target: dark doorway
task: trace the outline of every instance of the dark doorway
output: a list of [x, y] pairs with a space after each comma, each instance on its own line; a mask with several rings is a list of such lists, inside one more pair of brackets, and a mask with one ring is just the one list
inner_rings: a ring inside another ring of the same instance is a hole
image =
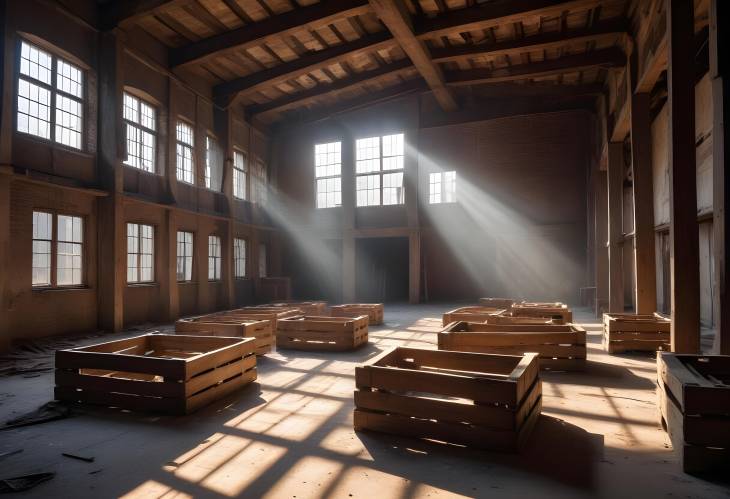
[[407, 301], [409, 296], [409, 243], [408, 238], [400, 237], [392, 238], [362, 238], [356, 240], [356, 292], [357, 300], [361, 302], [398, 302]]
[[[285, 270], [285, 275], [291, 276], [292, 290], [292, 298], [299, 300], [325, 300], [329, 302], [338, 303], [342, 301], [342, 239], [328, 239], [322, 241], [322, 245], [316, 248], [320, 252], [316, 255], [303, 252], [293, 241], [283, 259], [283, 266]], [[315, 262], [316, 257], [320, 260]]]

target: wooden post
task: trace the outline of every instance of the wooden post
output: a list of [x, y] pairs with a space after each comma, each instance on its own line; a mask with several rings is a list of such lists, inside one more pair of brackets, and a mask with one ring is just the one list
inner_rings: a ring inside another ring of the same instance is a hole
[[421, 240], [420, 231], [416, 230], [411, 230], [409, 237], [409, 303], [416, 304], [420, 302], [421, 260]]
[[608, 279], [609, 281], [607, 240], [608, 234], [608, 221], [607, 214], [608, 210], [607, 193], [607, 185], [606, 172], [601, 170], [594, 171], [595, 231], [595, 249], [596, 263], [595, 270], [596, 274], [595, 278], [596, 288], [596, 316], [601, 317], [604, 312], [608, 310]]
[[623, 144], [619, 142], [610, 142], [608, 146], [608, 265], [609, 311], [613, 313], [622, 313], [624, 309], [624, 298], [622, 257], [623, 217], [622, 213], [624, 169], [623, 152]]
[[713, 225], [715, 277], [714, 307], [715, 313], [715, 352], [730, 356], [730, 244], [728, 240], [730, 236], [730, 175], [727, 170], [724, 144], [728, 142], [728, 130], [724, 125], [730, 111], [728, 102], [723, 96], [730, 95], [728, 68], [722, 62], [721, 53], [730, 41], [728, 37], [728, 22], [730, 22], [730, 7], [726, 0], [710, 0], [710, 75], [712, 79], [713, 123], [712, 139], [713, 143]]
[[636, 286], [635, 292], [636, 313], [641, 314], [650, 314], [656, 311], [656, 296], [655, 240], [654, 223], [653, 188], [651, 145], [650, 97], [648, 93], [632, 93], [630, 110], [631, 116], [631, 149], [632, 153], [635, 255], [634, 261]]
[[355, 188], [355, 141], [347, 127], [342, 126], [342, 174], [342, 242], [342, 301], [346, 303], [354, 302], [356, 298], [356, 243], [354, 232], [356, 223], [355, 216], [356, 205]]
[[98, 265], [100, 270], [105, 269], [98, 273], [99, 315], [98, 322], [102, 328], [115, 332], [123, 329], [124, 305], [123, 301], [126, 282], [126, 226], [124, 222], [122, 193], [123, 183], [120, 165], [120, 116], [121, 76], [118, 64], [121, 47], [115, 35], [111, 33], [100, 34], [99, 67], [99, 123], [98, 158], [100, 183], [109, 191], [109, 196], [101, 199], [98, 203], [99, 210], [98, 223]]
[[669, 0], [667, 6], [668, 75], [668, 93], [669, 125], [668, 147], [670, 199], [670, 256], [672, 309], [671, 346], [673, 352], [686, 353], [700, 353], [699, 231], [697, 217], [694, 87], [694, 4], [685, 0]]

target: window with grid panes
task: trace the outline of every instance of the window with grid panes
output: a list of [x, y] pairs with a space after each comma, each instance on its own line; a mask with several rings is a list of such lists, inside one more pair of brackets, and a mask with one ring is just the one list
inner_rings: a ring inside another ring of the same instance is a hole
[[33, 234], [32, 285], [36, 287], [69, 286], [78, 286], [83, 284], [83, 219], [77, 216], [56, 214], [40, 211], [33, 211]]
[[221, 276], [221, 240], [219, 236], [209, 235], [208, 242], [208, 276], [209, 280], [220, 280]]
[[178, 180], [190, 184], [194, 184], [194, 165], [193, 158], [194, 136], [192, 127], [183, 121], [178, 121], [176, 127], [176, 176]]
[[404, 189], [403, 185], [404, 165], [404, 133], [384, 136], [360, 139], [356, 141], [356, 206], [393, 205], [404, 203]]
[[328, 208], [341, 206], [341, 142], [332, 142], [334, 143], [320, 144], [315, 145], [315, 159], [316, 205], [317, 208]]
[[156, 136], [156, 109], [139, 98], [125, 92], [123, 96], [123, 118], [126, 128], [126, 146], [127, 158], [124, 162], [125, 164], [155, 174]]
[[84, 85], [84, 70], [24, 40], [21, 43], [18, 83], [16, 127], [17, 131], [49, 140], [77, 149], [82, 149]]
[[150, 225], [131, 223], [127, 223], [127, 283], [135, 283], [152, 282], [154, 279], [153, 265], [154, 257], [154, 227]]
[[181, 231], [177, 231], [177, 267], [176, 272], [178, 281], [192, 281], [193, 253], [193, 235], [191, 232]]
[[233, 255], [234, 259], [234, 277], [238, 278], [242, 278], [246, 277], [246, 240], [239, 238], [234, 238], [234, 251]]
[[456, 171], [449, 171], [447, 172], [435, 172], [429, 174], [429, 204], [452, 203], [456, 202]]
[[239, 151], [234, 151], [233, 172], [233, 194], [235, 198], [243, 200], [247, 199], [247, 175], [245, 157], [243, 153]]

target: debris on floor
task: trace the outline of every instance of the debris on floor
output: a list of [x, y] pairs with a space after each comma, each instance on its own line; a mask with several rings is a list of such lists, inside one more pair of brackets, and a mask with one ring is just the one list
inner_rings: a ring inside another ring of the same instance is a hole
[[31, 412], [6, 422], [4, 426], [0, 427], [0, 430], [8, 429], [39, 424], [69, 417], [71, 414], [71, 410], [68, 406], [56, 401], [50, 401], [35, 410]]
[[0, 479], [0, 493], [8, 493], [26, 491], [38, 485], [55, 477], [55, 472], [47, 472], [45, 473], [41, 473], [31, 474], [8, 478]]

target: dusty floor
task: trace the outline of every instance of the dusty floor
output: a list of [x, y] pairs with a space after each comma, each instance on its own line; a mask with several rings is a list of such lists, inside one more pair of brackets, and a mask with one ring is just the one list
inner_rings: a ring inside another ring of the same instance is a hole
[[[55, 478], [17, 496], [26, 497], [286, 497], [520, 497], [693, 498], [730, 497], [730, 486], [683, 475], [665, 433], [658, 426], [654, 398], [655, 360], [648, 356], [606, 356], [600, 349], [599, 325], [591, 315], [579, 309], [575, 318], [589, 329], [589, 368], [584, 374], [543, 373], [543, 414], [527, 448], [521, 455], [498, 454], [459, 447], [371, 433], [354, 433], [352, 426], [354, 366], [391, 345], [435, 348], [441, 313], [449, 309], [449, 305], [386, 306], [386, 326], [371, 329], [370, 346], [350, 354], [322, 354], [282, 351], [268, 356], [259, 363], [259, 382], [186, 418], [158, 417], [104, 409], [87, 410], [67, 419], [0, 432], [0, 455], [19, 449], [23, 452], [0, 459], [0, 478], [36, 472], [56, 471]], [[0, 422], [36, 408], [52, 398], [53, 372], [0, 377]], [[62, 457], [62, 451], [95, 457], [90, 464]]]

